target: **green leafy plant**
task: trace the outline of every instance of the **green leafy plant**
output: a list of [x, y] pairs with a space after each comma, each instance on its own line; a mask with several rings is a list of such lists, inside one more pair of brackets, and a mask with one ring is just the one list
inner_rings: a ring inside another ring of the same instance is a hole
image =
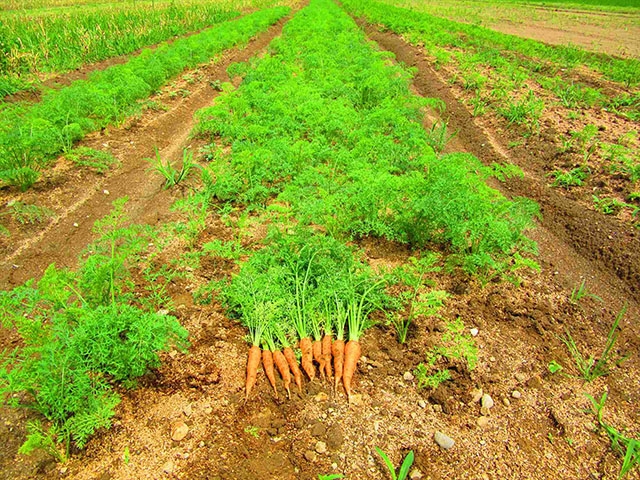
[[413, 450], [409, 452], [404, 459], [400, 468], [397, 474], [396, 473], [395, 468], [393, 464], [385, 453], [379, 448], [375, 447], [376, 451], [380, 456], [383, 460], [388, 469], [389, 474], [390, 473], [392, 480], [405, 480], [408, 478], [409, 472], [414, 460], [414, 455]]
[[[36, 448], [43, 448], [60, 460], [67, 457], [70, 443], [82, 449], [97, 429], [109, 427], [119, 398], [114, 388], [118, 384], [129, 387], [135, 385], [135, 379], [160, 363], [158, 353], [174, 345], [178, 348], [185, 347], [187, 334], [174, 317], [146, 311], [132, 303], [135, 298], [126, 291], [131, 287], [130, 269], [136, 266], [147, 244], [143, 235], [144, 230], [123, 226], [123, 209], [126, 198], [114, 203], [115, 208], [109, 216], [96, 223], [95, 230], [99, 236], [77, 271], [61, 269], [52, 264], [38, 282], [30, 281], [14, 290], [0, 293], [0, 317], [5, 328], [14, 328], [21, 337], [21, 345], [10, 352], [4, 352], [0, 358], [0, 394], [11, 407], [27, 406], [44, 416], [52, 425], [47, 430], [34, 423], [22, 451], [26, 454]], [[24, 404], [17, 392], [26, 392], [30, 394]], [[55, 454], [59, 444], [63, 444], [64, 453]]]
[[442, 153], [449, 142], [456, 136], [457, 132], [448, 133], [447, 128], [447, 123], [443, 121], [438, 121], [433, 124], [427, 132], [427, 143], [438, 153]]
[[557, 187], [559, 186], [566, 188], [574, 186], [579, 186], [583, 185], [584, 181], [590, 174], [589, 168], [580, 166], [573, 169], [567, 172], [557, 170], [548, 174], [550, 176], [555, 178], [551, 186]]

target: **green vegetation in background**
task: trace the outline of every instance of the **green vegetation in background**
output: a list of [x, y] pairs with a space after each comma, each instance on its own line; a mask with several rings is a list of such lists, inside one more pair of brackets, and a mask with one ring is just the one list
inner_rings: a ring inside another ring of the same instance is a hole
[[160, 308], [170, 305], [170, 299], [163, 294], [166, 286], [177, 274], [163, 265], [158, 268], [153, 260], [163, 249], [164, 242], [150, 226], [129, 226], [124, 211], [125, 198], [115, 202], [112, 213], [96, 223], [94, 230], [100, 238], [88, 248], [77, 271], [61, 269], [52, 264], [38, 282], [31, 281], [11, 291], [0, 293], [0, 319], [4, 328], [16, 329], [21, 338], [20, 345], [12, 351], [4, 350], [0, 356], [0, 397], [11, 406], [32, 408], [51, 423], [46, 430], [38, 420], [27, 425], [28, 437], [20, 452], [29, 453], [35, 449], [44, 449], [60, 461], [67, 460], [71, 443], [82, 449], [96, 429], [110, 426], [115, 407], [121, 399], [114, 389], [121, 386], [134, 387], [136, 379], [160, 363], [158, 354], [174, 346], [181, 348], [187, 346], [187, 333], [174, 317], [155, 312]]
[[485, 184], [486, 177], [504, 175], [504, 166], [483, 167], [478, 160], [467, 154], [436, 155], [430, 147], [422, 122], [423, 108], [435, 101], [414, 96], [409, 89], [409, 73], [391, 63], [386, 52], [374, 52], [357, 26], [341, 9], [326, 0], [317, 0], [286, 24], [283, 37], [273, 42], [270, 54], [253, 63], [232, 68], [235, 73], [245, 73], [244, 81], [237, 90], [217, 98], [214, 106], [198, 113], [200, 131], [217, 141], [209, 148], [231, 147], [228, 155], [216, 150], [215, 159], [205, 171], [205, 188], [201, 195], [204, 202], [218, 201], [244, 205], [254, 209], [262, 208], [275, 197], [277, 204], [287, 206], [301, 223], [321, 225], [332, 236], [347, 238], [375, 236], [420, 247], [437, 243], [450, 249], [449, 261], [471, 272], [508, 270], [518, 250], [529, 251], [533, 245], [523, 234], [531, 225], [538, 206], [524, 199], [508, 200]]
[[89, 10], [71, 11], [67, 13], [32, 16], [28, 15], [5, 17], [0, 24], [3, 58], [0, 62], [0, 97], [13, 93], [22, 84], [34, 79], [34, 74], [48, 72], [64, 72], [92, 62], [130, 53], [142, 47], [150, 45], [236, 17], [240, 12], [231, 9], [223, 10], [219, 4], [199, 4], [182, 6], [172, 4], [160, 9], [147, 7], [125, 8], [119, 7], [95, 11]]
[[[417, 12], [376, 2], [371, 0], [348, 0], [342, 3], [353, 14], [366, 16], [372, 23], [381, 24], [392, 31], [408, 36], [412, 43], [423, 42], [429, 51], [435, 47], [446, 47], [471, 49], [480, 54], [494, 55], [498, 61], [503, 52], [514, 52], [525, 56], [523, 63], [535, 63], [540, 60], [557, 64], [559, 67], [570, 68], [581, 65], [585, 65], [599, 71], [611, 80], [629, 85], [634, 85], [640, 83], [640, 61], [636, 59], [618, 59], [606, 55], [593, 53], [574, 47], [546, 45], [537, 41], [495, 31], [484, 27], [457, 22], [425, 13]], [[538, 71], [541, 66], [530, 65], [531, 70]]]
[[26, 189], [38, 180], [39, 171], [46, 166], [46, 162], [60, 152], [70, 150], [74, 143], [89, 132], [122, 120], [136, 109], [138, 101], [147, 97], [186, 68], [207, 62], [220, 52], [244, 42], [288, 13], [289, 7], [277, 7], [259, 11], [236, 20], [230, 21], [192, 36], [153, 49], [147, 49], [124, 64], [110, 67], [106, 70], [93, 72], [87, 80], [76, 81], [69, 87], [47, 92], [39, 103], [31, 106], [18, 105], [6, 106], [0, 113], [0, 181]]

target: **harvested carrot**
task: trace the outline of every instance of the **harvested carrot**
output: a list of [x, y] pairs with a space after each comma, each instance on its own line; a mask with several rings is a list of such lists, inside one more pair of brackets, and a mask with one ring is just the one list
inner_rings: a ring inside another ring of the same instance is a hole
[[326, 376], [329, 381], [332, 377], [331, 359], [332, 355], [332, 337], [330, 333], [329, 334], [325, 334], [322, 340], [322, 356], [324, 361], [326, 372]]
[[249, 350], [247, 365], [247, 373], [245, 389], [246, 390], [245, 399], [245, 403], [248, 399], [250, 393], [256, 382], [257, 378], [257, 371], [260, 364], [261, 357], [261, 353], [260, 348], [256, 345], [252, 345]]
[[278, 394], [277, 392], [274, 365], [273, 355], [271, 351], [267, 348], [262, 350], [262, 360], [265, 373], [274, 390], [275, 397], [278, 398]]
[[289, 346], [285, 346], [283, 349], [283, 354], [289, 365], [290, 369], [293, 374], [295, 382], [298, 388], [300, 393], [302, 393], [302, 375], [296, 358], [292, 348]]
[[288, 398], [291, 398], [290, 388], [291, 380], [291, 373], [286, 358], [280, 350], [275, 350], [273, 353], [273, 358], [276, 365], [279, 371], [284, 382], [284, 386], [287, 391]]
[[352, 381], [361, 353], [361, 349], [360, 342], [355, 340], [349, 340], [345, 347], [344, 361], [343, 376], [343, 382], [346, 394], [350, 400], [351, 397], [351, 389]]
[[334, 389], [337, 390], [343, 375], [344, 359], [344, 355], [345, 345], [344, 340], [336, 339], [332, 345], [332, 349], [334, 365], [335, 374], [334, 385]]
[[245, 402], [248, 400], [250, 392], [256, 383], [257, 377], [257, 371], [260, 364], [261, 354], [260, 349], [260, 345], [267, 326], [268, 310], [268, 306], [264, 303], [255, 303], [252, 309], [247, 309], [244, 313], [243, 320], [249, 330], [249, 335], [252, 345], [249, 350], [247, 365], [247, 375], [245, 387]]
[[305, 372], [310, 380], [314, 380], [315, 376], [315, 368], [313, 364], [312, 349], [312, 343], [311, 338], [305, 337], [300, 340], [300, 347], [302, 355], [301, 360], [301, 364]]
[[315, 340], [312, 345], [313, 357], [315, 361], [319, 364], [319, 369], [321, 374], [324, 379], [325, 377], [325, 363], [324, 359], [322, 355], [322, 342], [319, 340]]

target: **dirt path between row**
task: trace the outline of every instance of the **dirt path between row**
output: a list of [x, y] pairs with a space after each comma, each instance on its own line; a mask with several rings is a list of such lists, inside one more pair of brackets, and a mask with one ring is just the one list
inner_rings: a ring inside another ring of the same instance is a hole
[[398, 61], [419, 69], [412, 84], [420, 95], [442, 99], [446, 104], [445, 114], [451, 131], [458, 131], [454, 141], [455, 150], [470, 152], [486, 164], [510, 162], [521, 167], [525, 174], [523, 179], [512, 179], [498, 186], [506, 195], [530, 197], [540, 204], [543, 217], [542, 227], [534, 235], [540, 246], [540, 258], [567, 278], [567, 287], [572, 288], [585, 278], [595, 291], [601, 292], [607, 303], [620, 309], [631, 297], [636, 305], [640, 295], [640, 236], [632, 229], [613, 219], [582, 207], [546, 186], [546, 182], [528, 167], [534, 162], [525, 157], [513, 156], [507, 147], [495, 136], [476, 124], [470, 112], [454, 96], [447, 84], [441, 80], [423, 53], [392, 32], [381, 32], [369, 25], [365, 25], [366, 34], [384, 49], [394, 53]]

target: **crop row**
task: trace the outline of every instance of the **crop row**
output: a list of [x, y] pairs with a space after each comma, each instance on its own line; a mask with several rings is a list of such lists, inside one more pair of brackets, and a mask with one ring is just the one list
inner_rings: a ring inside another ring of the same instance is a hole
[[[353, 372], [360, 353], [359, 339], [377, 309], [393, 310], [393, 300], [385, 293], [383, 282], [346, 242], [371, 235], [419, 249], [438, 249], [447, 253], [448, 265], [487, 276], [506, 273], [525, 260], [519, 255], [534, 246], [523, 234], [530, 227], [538, 207], [525, 199], [508, 200], [485, 184], [486, 177], [503, 175], [511, 169], [504, 166], [483, 167], [474, 157], [464, 154], [438, 155], [430, 146], [421, 121], [426, 105], [438, 105], [436, 100], [419, 98], [409, 91], [409, 73], [391, 62], [387, 53], [375, 51], [348, 15], [330, 0], [314, 0], [285, 26], [283, 36], [272, 43], [270, 54], [255, 63], [233, 67], [245, 77], [239, 88], [216, 99], [215, 105], [198, 113], [200, 133], [214, 140], [207, 150], [212, 161], [203, 173], [204, 187], [190, 202], [274, 213], [265, 247], [252, 255], [228, 284], [218, 285], [228, 308], [248, 327], [252, 345], [249, 356], [246, 391], [249, 396], [260, 360], [260, 346], [267, 375], [275, 390], [274, 360], [287, 384], [287, 362], [277, 360], [280, 350], [300, 345], [303, 369], [311, 380], [316, 377], [313, 356], [323, 377], [335, 372], [334, 387], [342, 378], [347, 395], [351, 395]], [[433, 267], [433, 258], [426, 252], [418, 263], [423, 272]]]
[[6, 16], [0, 24], [0, 36], [3, 40], [0, 46], [0, 97], [10, 94], [34, 79], [37, 74], [68, 71], [85, 64], [120, 55], [128, 54], [140, 48], [166, 40], [175, 36], [202, 29], [227, 20], [239, 15], [238, 11], [215, 4], [177, 5], [172, 4], [157, 9], [146, 6], [117, 6], [104, 9], [72, 11], [58, 14]]
[[[589, 177], [595, 177], [594, 184], [603, 178], [608, 182], [624, 180], [624, 190], [585, 190], [584, 201], [588, 206], [606, 214], [626, 213], [624, 217], [639, 226], [638, 183], [640, 179], [640, 161], [635, 123], [640, 117], [640, 94], [631, 88], [615, 96], [572, 79], [571, 72], [560, 72], [562, 65], [548, 58], [543, 62], [517, 52], [507, 51], [486, 37], [457, 36], [449, 31], [436, 35], [430, 29], [429, 16], [366, 0], [345, 0], [344, 5], [357, 15], [364, 15], [370, 20], [403, 35], [409, 42], [423, 47], [448, 81], [460, 88], [459, 93], [477, 118], [491, 111], [507, 128], [519, 130], [523, 139], [515, 143], [529, 142], [529, 138], [538, 139], [544, 129], [544, 138], [557, 153], [546, 167], [553, 187], [569, 188], [582, 186]], [[555, 48], [540, 44], [545, 49]], [[619, 128], [608, 128], [615, 123]]]
[[[349, 11], [359, 15], [365, 15], [371, 22], [383, 24], [386, 28], [411, 37], [419, 36], [419, 40], [425, 43], [427, 49], [443, 47], [470, 49], [491, 57], [500, 64], [510, 63], [515, 67], [523, 67], [534, 72], [544, 68], [549, 69], [544, 73], [551, 76], [562, 68], [573, 68], [583, 65], [598, 71], [611, 80], [629, 85], [634, 85], [640, 83], [640, 61], [636, 59], [620, 59], [568, 46], [552, 46], [533, 40], [513, 35], [506, 34], [484, 27], [457, 22], [425, 13], [413, 11], [369, 0], [349, 0], [343, 3]], [[451, 55], [446, 52], [440, 51], [444, 62]]]
[[144, 99], [186, 68], [207, 62], [220, 52], [247, 41], [253, 36], [289, 13], [289, 7], [274, 7], [248, 15], [154, 49], [148, 49], [125, 63], [92, 73], [87, 80], [78, 80], [68, 87], [47, 92], [39, 103], [32, 105], [12, 105], [0, 110], [0, 181], [26, 189], [37, 180], [40, 170], [45, 167], [47, 161], [60, 152], [69, 148], [87, 133], [123, 119], [135, 109], [139, 100]]

